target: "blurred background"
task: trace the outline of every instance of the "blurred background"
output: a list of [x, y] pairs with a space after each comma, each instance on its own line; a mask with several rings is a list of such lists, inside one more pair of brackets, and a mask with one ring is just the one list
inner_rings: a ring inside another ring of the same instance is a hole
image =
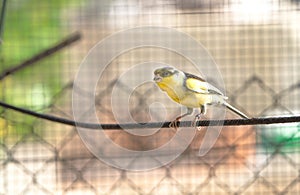
[[[95, 44], [116, 32], [137, 26], [162, 26], [176, 29], [191, 36], [205, 47], [214, 59], [223, 77], [226, 91], [230, 103], [252, 117], [300, 115], [300, 24], [300, 2], [296, 0], [156, 0], [149, 1], [143, 0], [62, 0], [45, 1], [29, 0], [1, 0], [0, 69], [1, 74], [59, 43], [76, 32], [82, 34], [80, 39], [49, 56], [45, 55], [38, 61], [7, 76], [1, 78], [1, 101], [20, 107], [73, 120], [72, 99], [73, 82], [81, 62]], [[97, 159], [84, 145], [74, 127], [44, 120], [18, 113], [1, 107], [0, 112], [0, 194], [164, 194], [296, 194], [300, 192], [300, 144], [299, 123], [279, 125], [265, 125], [230, 127], [224, 127], [214, 147], [206, 156], [198, 157], [198, 150], [207, 129], [198, 132], [189, 147], [172, 163], [160, 168], [149, 171], [139, 172], [124, 171], [109, 166]], [[95, 104], [101, 123], [114, 123], [115, 119], [111, 109], [111, 91], [119, 76], [133, 65], [153, 60], [175, 65], [187, 70], [189, 61], [175, 53], [157, 48], [130, 50], [113, 60], [106, 70], [97, 87]], [[137, 89], [131, 96], [130, 112], [135, 120], [139, 122], [149, 121], [148, 104], [158, 99], [175, 111], [180, 111], [180, 107], [173, 103], [152, 84]], [[174, 131], [163, 129], [154, 136], [142, 138], [117, 130], [108, 130], [104, 132], [116, 143], [130, 149], [145, 151], [160, 146], [174, 136]], [[125, 83], [117, 86], [125, 93], [129, 93]], [[237, 118], [234, 114], [228, 112], [226, 118]], [[169, 120], [175, 117], [171, 114]]]

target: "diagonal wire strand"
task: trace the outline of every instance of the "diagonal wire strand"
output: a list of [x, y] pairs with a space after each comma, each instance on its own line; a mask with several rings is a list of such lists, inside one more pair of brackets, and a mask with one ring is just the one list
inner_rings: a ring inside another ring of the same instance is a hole
[[75, 33], [70, 35], [55, 45], [51, 47], [44, 50], [28, 59], [20, 64], [16, 65], [14, 65], [0, 73], [0, 81], [7, 77], [8, 76], [16, 72], [29, 66], [33, 65], [37, 62], [55, 53], [77, 41], [81, 39], [81, 35], [79, 32], [75, 32]]

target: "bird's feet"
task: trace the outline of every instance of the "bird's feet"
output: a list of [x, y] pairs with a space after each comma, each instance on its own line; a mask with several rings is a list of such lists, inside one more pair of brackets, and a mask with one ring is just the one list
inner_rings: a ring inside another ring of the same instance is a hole
[[195, 117], [193, 122], [192, 125], [194, 127], [199, 131], [201, 130], [201, 127], [199, 126], [197, 126], [198, 121], [200, 121], [201, 115], [202, 114], [197, 114]]
[[171, 128], [174, 128], [176, 131], [179, 126], [178, 123], [181, 121], [179, 120], [183, 117], [178, 117], [173, 121], [169, 124], [170, 129]]

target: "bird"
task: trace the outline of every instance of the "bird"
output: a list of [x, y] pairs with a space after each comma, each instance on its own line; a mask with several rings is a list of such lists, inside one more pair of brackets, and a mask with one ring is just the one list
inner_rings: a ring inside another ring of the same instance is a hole
[[[158, 68], [154, 70], [154, 76], [153, 80], [162, 91], [166, 92], [169, 97], [175, 102], [184, 106], [187, 108], [187, 112], [184, 114], [177, 117], [174, 121], [170, 123], [170, 127], [178, 128], [177, 124], [182, 118], [192, 114], [195, 108], [199, 108], [201, 112], [196, 115], [192, 125], [196, 127], [197, 121], [201, 119], [201, 115], [205, 115], [207, 109], [207, 105], [222, 105], [226, 107], [233, 112], [245, 119], [248, 119], [248, 116], [227, 102], [226, 101], [228, 98], [217, 88], [208, 82], [204, 79], [195, 75], [182, 71], [171, 66], [164, 67]], [[197, 128], [199, 131], [200, 129], [198, 126]]]

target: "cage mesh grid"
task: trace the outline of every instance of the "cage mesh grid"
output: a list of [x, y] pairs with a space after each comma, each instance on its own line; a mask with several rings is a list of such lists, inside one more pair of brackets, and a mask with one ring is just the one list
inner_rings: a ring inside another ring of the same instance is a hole
[[[214, 58], [222, 74], [230, 102], [252, 116], [290, 115], [299, 114], [299, 28], [297, 24], [299, 17], [299, 1], [278, 0], [254, 1], [232, 1], [212, 0], [204, 2], [195, 0], [191, 1], [170, 0], [166, 1], [128, 1], [90, 1], [83, 4], [69, 3], [61, 9], [58, 5], [41, 3], [29, 6], [30, 2], [9, 2], [4, 33], [4, 41], [1, 46], [2, 70], [27, 58], [59, 40], [64, 35], [76, 30], [83, 34], [83, 39], [78, 43], [41, 62], [1, 81], [2, 89], [1, 99], [14, 104], [61, 117], [72, 118], [71, 102], [73, 78], [80, 63], [91, 47], [99, 41], [112, 33], [131, 27], [146, 25], [160, 25], [175, 28], [190, 35], [205, 46]], [[206, 130], [198, 132], [187, 150], [177, 159], [169, 165], [148, 172], [127, 172], [107, 166], [90, 153], [80, 139], [75, 128], [26, 116], [1, 108], [0, 181], [0, 194], [48, 194], [81, 192], [95, 194], [250, 194], [258, 193], [294, 194], [300, 191], [299, 174], [299, 124], [262, 126], [225, 127], [212, 150], [204, 158], [196, 155]], [[187, 61], [167, 51], [152, 49], [131, 51], [114, 60], [110, 65], [97, 90], [96, 105], [102, 122], [115, 122], [109, 105], [111, 90], [120, 74], [132, 65], [148, 60], [163, 60], [171, 64], [181, 62], [183, 68]], [[159, 132], [160, 136], [143, 142], [137, 138], [118, 131], [107, 131], [107, 136], [129, 148], [140, 149], [154, 148], [172, 137], [174, 132], [166, 130]], [[137, 120], [147, 120], [147, 101], [158, 99], [165, 102], [171, 109], [178, 110], [178, 106], [169, 101], [152, 86], [140, 89], [144, 93], [149, 91], [147, 99], [138, 93], [133, 94], [131, 112]], [[21, 32], [11, 32], [15, 25], [21, 26]], [[48, 16], [53, 18], [47, 23], [43, 22]], [[126, 83], [120, 87], [126, 94]], [[6, 55], [10, 52], [15, 52], [15, 56]], [[43, 11], [34, 13], [37, 7]], [[235, 117], [228, 112], [228, 118]], [[27, 15], [22, 12], [23, 5]], [[27, 42], [19, 41], [20, 37]]]

